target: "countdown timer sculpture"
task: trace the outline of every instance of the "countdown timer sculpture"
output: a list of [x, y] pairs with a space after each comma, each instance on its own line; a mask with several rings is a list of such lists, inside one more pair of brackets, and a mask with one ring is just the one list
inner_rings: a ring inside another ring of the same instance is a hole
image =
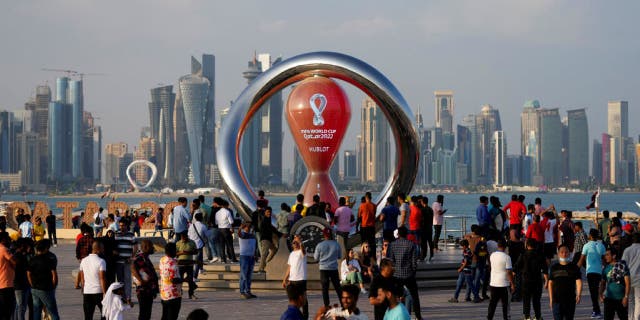
[[[413, 125], [413, 115], [409, 106], [394, 85], [379, 71], [362, 61], [344, 54], [329, 52], [316, 52], [298, 55], [275, 65], [252, 81], [234, 103], [221, 128], [217, 160], [226, 193], [244, 219], [250, 220], [250, 213], [255, 210], [257, 197], [244, 173], [240, 152], [242, 137], [251, 119], [263, 104], [275, 93], [290, 85], [296, 84], [287, 103], [287, 118], [294, 137], [309, 172], [306, 182], [301, 190], [308, 195], [319, 193], [322, 200], [332, 203], [336, 208], [337, 198], [335, 188], [326, 173], [337, 152], [348, 123], [351, 112], [346, 96], [334, 79], [342, 80], [358, 88], [373, 99], [389, 121], [396, 145], [396, 165], [384, 188], [379, 193], [373, 202], [380, 204], [388, 197], [401, 192], [409, 193], [415, 180], [418, 168], [419, 156], [418, 136]], [[311, 201], [310, 195], [306, 200]]]

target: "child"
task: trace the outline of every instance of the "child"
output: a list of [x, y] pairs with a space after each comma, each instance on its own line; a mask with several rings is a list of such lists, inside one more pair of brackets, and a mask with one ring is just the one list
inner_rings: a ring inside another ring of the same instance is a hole
[[[473, 256], [473, 253], [469, 247], [469, 243], [467, 239], [464, 239], [459, 242], [463, 249], [463, 259], [459, 268], [458, 269], [459, 277], [457, 281], [456, 290], [453, 298], [448, 301], [451, 303], [457, 303], [459, 294], [461, 290], [463, 283], [466, 282], [467, 286], [466, 301], [471, 301], [470, 295], [471, 295], [472, 290], [475, 294], [473, 283], [473, 269], [471, 268]], [[477, 294], [474, 298], [474, 302], [481, 302]]]
[[368, 293], [364, 287], [363, 281], [361, 273], [361, 268], [358, 260], [355, 256], [355, 253], [353, 249], [348, 250], [348, 258], [344, 259], [341, 265], [341, 285], [350, 284], [358, 284], [360, 287], [362, 293], [364, 294]]
[[113, 282], [110, 286], [102, 301], [102, 313], [103, 317], [107, 320], [124, 320], [123, 311], [131, 308], [124, 300], [123, 296], [124, 292], [124, 287], [123, 283], [119, 282]]
[[238, 231], [240, 254], [240, 291], [242, 298], [247, 299], [255, 298], [258, 297], [251, 293], [251, 283], [253, 271], [255, 263], [256, 239], [251, 229], [251, 222], [244, 222]]

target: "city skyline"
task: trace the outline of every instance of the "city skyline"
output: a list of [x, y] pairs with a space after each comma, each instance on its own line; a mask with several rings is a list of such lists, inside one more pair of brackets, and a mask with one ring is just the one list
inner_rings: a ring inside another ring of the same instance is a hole
[[[433, 91], [445, 88], [456, 92], [456, 119], [488, 103], [499, 109], [505, 119], [516, 119], [524, 100], [539, 99], [546, 107], [586, 108], [589, 119], [604, 119], [607, 113], [599, 107], [612, 100], [640, 101], [637, 74], [640, 68], [636, 58], [640, 43], [631, 30], [638, 30], [633, 14], [639, 10], [640, 4], [630, 1], [613, 5], [592, 1], [579, 6], [549, 1], [530, 3], [514, 3], [507, 1], [439, 3], [414, 2], [407, 4], [413, 10], [402, 10], [389, 3], [363, 7], [354, 3], [335, 3], [314, 10], [322, 19], [311, 24], [293, 12], [305, 12], [309, 7], [290, 1], [275, 7], [259, 2], [232, 4], [197, 2], [184, 3], [160, 2], [153, 6], [127, 3], [125, 11], [119, 2], [86, 4], [69, 1], [47, 3], [3, 3], [0, 35], [7, 45], [0, 66], [6, 76], [0, 79], [0, 109], [17, 110], [31, 96], [35, 87], [48, 79], [50, 86], [58, 75], [41, 72], [41, 68], [73, 68], [86, 72], [105, 72], [106, 76], [86, 76], [85, 81], [85, 107], [94, 111], [104, 126], [104, 141], [123, 141], [135, 146], [138, 132], [133, 120], [147, 116], [148, 90], [162, 83], [177, 85], [175, 75], [184, 73], [190, 62], [183, 57], [209, 51], [216, 55], [218, 84], [215, 104], [219, 111], [237, 97], [247, 83], [236, 74], [242, 71], [254, 50], [289, 57], [308, 51], [328, 50], [348, 53], [373, 65], [393, 81], [414, 109], [433, 110]], [[589, 138], [606, 131], [606, 123], [592, 121]], [[117, 128], [118, 112], [132, 113], [128, 125]], [[519, 128], [515, 123], [505, 123], [505, 133], [515, 138]], [[154, 17], [140, 25], [138, 17], [143, 11]], [[631, 123], [630, 136], [638, 136], [640, 129]], [[630, 119], [640, 117], [638, 107], [630, 110]], [[335, 6], [341, 7], [340, 14], [330, 14]], [[118, 92], [118, 103], [113, 100], [114, 92]], [[118, 14], [118, 21], [106, 18]], [[352, 98], [352, 104], [360, 101], [361, 97]], [[57, 50], [41, 50], [50, 47]]]

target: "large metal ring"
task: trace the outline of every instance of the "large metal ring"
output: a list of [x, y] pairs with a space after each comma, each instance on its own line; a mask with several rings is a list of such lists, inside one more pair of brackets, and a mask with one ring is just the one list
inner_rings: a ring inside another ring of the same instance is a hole
[[[129, 182], [136, 191], [141, 190], [147, 189], [149, 187], [154, 183], [157, 176], [158, 171], [156, 165], [151, 162], [147, 160], [135, 160], [129, 164], [126, 170], [126, 175]], [[142, 164], [148, 167], [153, 171], [151, 177], [145, 185], [141, 186], [137, 184], [131, 175], [131, 169], [137, 164]]]
[[[245, 219], [250, 220], [250, 213], [255, 210], [257, 197], [244, 173], [240, 151], [241, 140], [251, 118], [270, 97], [287, 86], [311, 76], [318, 75], [339, 79], [356, 86], [372, 98], [381, 109], [388, 120], [396, 143], [396, 166], [383, 189], [374, 200], [377, 205], [388, 197], [401, 192], [408, 194], [412, 187], [417, 174], [419, 159], [418, 135], [413, 125], [414, 116], [406, 101], [395, 87], [382, 73], [359, 59], [343, 54], [331, 52], [313, 52], [296, 56], [275, 65], [252, 81], [234, 103], [221, 128], [217, 158], [219, 169], [223, 179], [225, 192]], [[382, 210], [382, 206], [378, 205], [378, 210]]]

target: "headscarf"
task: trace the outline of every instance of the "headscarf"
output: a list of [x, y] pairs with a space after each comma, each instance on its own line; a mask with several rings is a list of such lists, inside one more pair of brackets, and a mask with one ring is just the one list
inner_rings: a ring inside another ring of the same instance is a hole
[[114, 291], [125, 286], [120, 282], [113, 282], [110, 286], [102, 301], [102, 313], [103, 317], [107, 320], [122, 320], [123, 316], [122, 311], [130, 308], [128, 304], [123, 303], [121, 296], [114, 293]]

